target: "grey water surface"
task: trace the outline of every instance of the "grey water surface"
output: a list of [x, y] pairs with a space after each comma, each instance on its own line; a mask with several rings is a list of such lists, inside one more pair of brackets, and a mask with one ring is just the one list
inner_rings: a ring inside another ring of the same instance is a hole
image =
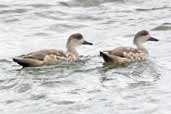
[[[0, 114], [171, 114], [171, 0], [0, 0]], [[21, 67], [12, 61], [12, 57], [38, 50], [45, 49], [61, 49], [65, 50], [65, 44], [69, 34], [77, 32], [82, 33], [86, 39], [94, 43], [94, 46], [83, 46], [78, 49], [81, 55], [81, 61], [76, 63], [68, 64], [66, 63], [35, 68], [29, 68], [21, 69]], [[125, 68], [118, 68], [106, 70], [103, 66], [103, 61], [99, 56], [99, 51], [105, 49], [111, 49], [120, 46], [132, 46], [133, 35], [138, 31], [143, 29], [149, 30], [153, 36], [159, 39], [159, 42], [150, 42], [145, 45], [150, 52], [149, 60], [145, 62], [132, 64]]]

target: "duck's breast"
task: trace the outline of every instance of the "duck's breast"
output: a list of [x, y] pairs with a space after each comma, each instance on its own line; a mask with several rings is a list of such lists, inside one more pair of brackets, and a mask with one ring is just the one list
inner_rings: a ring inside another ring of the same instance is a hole
[[67, 55], [67, 61], [72, 62], [77, 61], [79, 58], [80, 57], [74, 54], [69, 52], [65, 55]]

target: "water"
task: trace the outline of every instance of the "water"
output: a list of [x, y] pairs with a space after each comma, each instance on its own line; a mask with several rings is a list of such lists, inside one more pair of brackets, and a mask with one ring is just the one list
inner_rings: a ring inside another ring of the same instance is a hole
[[[26, 0], [0, 0], [0, 76], [0, 114], [59, 114], [171, 114], [171, 85], [170, 81], [171, 65], [171, 2], [170, 0], [84, 0]], [[21, 67], [12, 62], [11, 58], [15, 56], [34, 51], [51, 48], [64, 49], [67, 38], [70, 34], [77, 32], [81, 32], [86, 39], [94, 43], [94, 46], [79, 47], [79, 51], [82, 56], [80, 62], [72, 64], [63, 64], [33, 68], [20, 69]], [[150, 30], [152, 35], [160, 39], [160, 42], [154, 43], [149, 43], [146, 45], [150, 53], [149, 61], [142, 63], [135, 63], [126, 68], [106, 69], [103, 66], [103, 61], [99, 56], [99, 51], [105, 49], [109, 49], [120, 46], [133, 46], [132, 42], [133, 34], [142, 29]]]

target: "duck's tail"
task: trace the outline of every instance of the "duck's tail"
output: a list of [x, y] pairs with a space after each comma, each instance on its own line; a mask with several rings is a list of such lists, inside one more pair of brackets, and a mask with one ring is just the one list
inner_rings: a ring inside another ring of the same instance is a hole
[[108, 54], [104, 52], [100, 51], [100, 56], [103, 57], [104, 61], [108, 63], [113, 61], [113, 58]]
[[100, 57], [101, 55], [106, 63], [111, 63], [117, 65], [124, 65], [129, 63], [129, 59], [121, 57], [115, 55], [111, 55], [107, 53], [104, 52], [100, 52]]
[[13, 58], [13, 61], [24, 67], [32, 67], [39, 66], [43, 64], [44, 63], [38, 60], [28, 59], [23, 58], [25, 59], [21, 58]]
[[22, 59], [17, 58], [13, 58], [13, 61], [24, 67], [29, 67], [30, 66], [29, 63]]

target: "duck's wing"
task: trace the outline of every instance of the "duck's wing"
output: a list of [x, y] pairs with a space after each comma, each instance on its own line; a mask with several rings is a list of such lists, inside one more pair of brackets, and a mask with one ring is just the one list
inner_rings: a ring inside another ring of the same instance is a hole
[[46, 63], [44, 63], [46, 59], [51, 59], [51, 57], [53, 58], [54, 56], [52, 55], [54, 55], [59, 58], [62, 57], [66, 57], [65, 53], [62, 51], [57, 50], [53, 49], [49, 49], [51, 50], [43, 50], [35, 52], [30, 53], [25, 55], [22, 55], [18, 57], [13, 58], [13, 61], [24, 67], [32, 67], [44, 65]]
[[129, 59], [115, 55], [112, 55], [108, 53], [102, 52], [100, 52], [100, 56], [102, 56], [105, 62], [109, 63], [118, 64], [119, 65], [120, 64], [124, 64], [129, 62]]
[[62, 51], [54, 49], [51, 49], [47, 50], [43, 50], [35, 52], [34, 52], [24, 55], [18, 56], [21, 58], [27, 59], [25, 58], [30, 59], [43, 60], [44, 60], [45, 56], [49, 55], [53, 55], [61, 57], [66, 57], [66, 54]]
[[134, 53], [138, 53], [138, 50], [134, 48], [126, 47], [120, 47], [116, 48], [112, 50], [109, 50], [105, 51], [109, 53], [108, 54], [117, 56], [121, 57], [125, 57], [125, 53], [131, 53], [129, 52]]

